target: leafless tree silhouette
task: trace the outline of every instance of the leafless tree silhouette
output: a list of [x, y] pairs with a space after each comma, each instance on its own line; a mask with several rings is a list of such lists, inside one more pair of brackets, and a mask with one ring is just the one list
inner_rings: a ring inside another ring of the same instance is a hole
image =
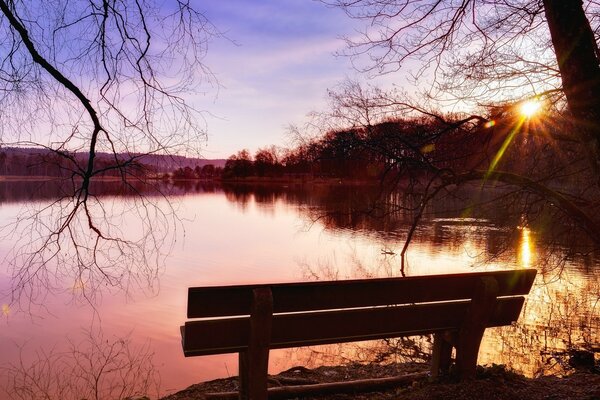
[[[451, 203], [462, 199], [462, 212], [472, 216], [483, 215], [491, 209], [506, 214], [515, 227], [536, 226], [553, 237], [587, 238], [573, 240], [573, 252], [589, 252], [600, 244], [600, 222], [596, 217], [600, 194], [594, 182], [596, 176], [587, 154], [586, 144], [573, 137], [578, 125], [560, 105], [553, 92], [547, 93], [545, 109], [538, 117], [524, 117], [519, 110], [521, 102], [486, 108], [479, 114], [445, 114], [426, 104], [417, 104], [402, 93], [384, 91], [374, 87], [366, 87], [354, 82], [345, 82], [330, 93], [330, 108], [313, 114], [316, 120], [304, 129], [319, 129], [322, 135], [308, 134], [314, 138], [298, 146], [297, 154], [303, 149], [313, 149], [316, 155], [310, 156], [313, 164], [323, 165], [323, 158], [334, 157], [337, 162], [346, 162], [345, 171], [364, 170], [374, 161], [382, 171], [380, 202], [374, 203], [366, 210], [349, 210], [355, 213], [362, 211], [381, 216], [390, 213], [403, 212], [413, 220], [400, 252], [404, 264], [404, 257], [422, 219], [434, 216], [435, 212], [431, 205], [433, 198], [442, 198]], [[397, 189], [413, 194], [403, 200], [398, 198]], [[336, 154], [328, 155], [333, 145]]]
[[326, 4], [341, 8], [351, 17], [368, 21], [368, 26], [362, 34], [355, 38], [347, 38], [348, 54], [358, 61], [363, 61], [366, 54], [368, 60], [360, 69], [376, 74], [397, 71], [411, 60], [418, 60], [420, 67], [416, 78], [430, 77], [434, 82], [428, 94], [430, 99], [445, 100], [460, 100], [478, 104], [514, 101], [550, 92], [561, 92], [568, 107], [568, 113], [578, 128], [569, 135], [584, 144], [585, 154], [597, 173], [600, 154], [600, 120], [598, 113], [600, 70], [597, 41], [599, 7], [596, 1], [566, 0], [514, 0], [509, 1], [463, 0], [438, 1], [434, 0], [407, 1], [403, 0], [324, 0]]
[[[27, 211], [4, 233], [28, 232], [13, 258], [14, 302], [23, 295], [32, 300], [60, 279], [69, 276], [73, 285], [85, 288], [83, 295], [92, 297], [94, 288], [104, 284], [126, 288], [134, 281], [144, 279], [154, 281], [160, 249], [168, 236], [163, 228], [170, 227], [175, 219], [172, 208], [160, 198], [161, 188], [149, 182], [139, 166], [144, 154], [171, 154], [194, 151], [205, 137], [203, 113], [188, 102], [189, 95], [195, 93], [205, 84], [216, 85], [213, 75], [203, 62], [209, 41], [220, 32], [187, 0], [180, 0], [167, 4], [146, 0], [69, 0], [56, 2], [0, 0], [0, 145], [7, 147], [35, 147], [46, 151], [62, 172], [61, 190], [56, 201]], [[92, 183], [105, 174], [117, 175], [124, 190], [132, 197], [118, 210]], [[144, 197], [145, 185], [153, 186], [155, 199]], [[133, 227], [142, 229], [134, 240], [125, 231]], [[132, 213], [135, 219], [125, 228], [123, 214]]]
[[4, 388], [9, 399], [43, 399], [47, 400], [60, 399], [93, 399], [98, 400], [131, 398], [137, 396], [158, 396], [160, 381], [158, 374], [153, 365], [153, 355], [147, 346], [135, 347], [128, 338], [106, 338], [100, 333], [87, 331], [82, 342], [71, 342], [69, 350], [61, 351], [43, 349], [38, 351], [32, 360], [25, 360], [22, 353], [20, 360], [3, 367], [0, 371], [7, 384]]

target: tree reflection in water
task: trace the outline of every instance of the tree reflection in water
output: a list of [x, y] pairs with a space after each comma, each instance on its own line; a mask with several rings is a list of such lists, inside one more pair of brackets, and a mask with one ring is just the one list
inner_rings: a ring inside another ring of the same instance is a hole
[[[320, 280], [377, 277], [433, 273], [428, 260], [421, 257], [421, 250], [438, 246], [462, 253], [462, 265], [457, 265], [455, 270], [537, 267], [540, 273], [526, 302], [521, 318], [514, 326], [488, 329], [480, 353], [479, 363], [501, 363], [529, 376], [567, 373], [570, 367], [568, 357], [575, 351], [583, 350], [598, 354], [600, 349], [600, 258], [596, 248], [574, 227], [565, 223], [559, 214], [535, 209], [534, 203], [526, 217], [520, 212], [523, 199], [511, 197], [501, 188], [483, 193], [476, 185], [466, 190], [450, 192], [428, 204], [409, 248], [406, 268], [402, 271], [398, 256], [414, 218], [421, 198], [417, 195], [400, 191], [384, 193], [377, 187], [326, 185], [280, 187], [241, 185], [224, 186], [228, 199], [245, 207], [250, 203], [274, 205], [277, 201], [297, 205], [309, 226], [317, 222], [330, 231], [350, 230], [379, 239], [383, 246], [379, 265], [366, 265], [360, 258], [352, 259], [351, 274], [340, 271], [339, 266], [327, 262], [303, 263], [304, 278]], [[430, 352], [431, 338], [407, 338], [293, 350], [284, 360], [293, 364], [311, 365], [334, 364], [353, 361], [378, 362], [426, 361]]]
[[[409, 248], [404, 274], [412, 275], [534, 266], [540, 272], [517, 326], [488, 330], [480, 355], [480, 363], [504, 363], [528, 375], [563, 371], [557, 361], [563, 352], [573, 349], [595, 349], [600, 342], [598, 255], [577, 232], [554, 215], [531, 212], [525, 220], [513, 199], [505, 200], [501, 189], [496, 190], [493, 196], [483, 197], [475, 186], [469, 190], [450, 192], [427, 206]], [[146, 193], [147, 197], [167, 195], [176, 202], [178, 197], [218, 193], [214, 201], [228, 201], [243, 212], [256, 212], [267, 217], [282, 215], [281, 210], [299, 216], [306, 225], [293, 230], [318, 226], [329, 234], [343, 238], [360, 237], [374, 247], [377, 254], [365, 254], [364, 249], [350, 249], [350, 260], [307, 259], [294, 260], [302, 267], [294, 280], [335, 279], [395, 276], [401, 275], [399, 254], [411, 225], [420, 199], [418, 195], [404, 192], [383, 193], [378, 186], [329, 186], [325, 185], [285, 186], [218, 185], [201, 182], [188, 183], [162, 187], [161, 193]], [[330, 364], [357, 360], [365, 362], [424, 361], [429, 353], [430, 339], [426, 337], [362, 343], [357, 346], [334, 346], [290, 352], [283, 360], [292, 364], [275, 366], [282, 369], [289, 366]], [[22, 186], [22, 190], [12, 190], [0, 181], [0, 202], [10, 202], [43, 200], [52, 199], [55, 194]], [[52, 363], [35, 361], [31, 366], [25, 363], [4, 371], [29, 371], [32, 375], [37, 367]], [[126, 194], [108, 184], [103, 199], [110, 197], [128, 198]], [[74, 278], [68, 287], [76, 291], [84, 286]], [[240, 252], [235, 251], [234, 259], [225, 261], [237, 265]], [[13, 308], [8, 306], [2, 313], [11, 313]], [[167, 321], [170, 327], [176, 327], [176, 321]], [[183, 290], [178, 288], [177, 295], [183, 296]], [[335, 246], [347, 246], [341, 240]], [[192, 256], [195, 271], [197, 258]], [[259, 219], [252, 219], [252, 223], [262, 223]]]

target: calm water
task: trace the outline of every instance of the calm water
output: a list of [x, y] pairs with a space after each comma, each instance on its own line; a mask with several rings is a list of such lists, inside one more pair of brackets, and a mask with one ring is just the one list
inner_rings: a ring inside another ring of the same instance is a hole
[[[87, 281], [55, 268], [59, 277], [50, 279], [47, 287], [36, 287], [19, 301], [15, 300], [13, 272], [7, 258], [0, 270], [0, 302], [2, 306], [0, 325], [0, 350], [2, 367], [20, 365], [20, 369], [43, 368], [43, 360], [52, 352], [68, 359], [76, 349], [86, 352], [90, 336], [102, 335], [102, 343], [110, 343], [125, 337], [131, 352], [151, 353], [155, 372], [159, 373], [161, 393], [168, 393], [200, 381], [237, 374], [237, 355], [183, 358], [178, 327], [185, 321], [186, 296], [188, 286], [398, 276], [529, 267], [537, 267], [540, 273], [517, 326], [488, 330], [479, 359], [480, 363], [503, 363], [529, 375], [559, 371], [559, 353], [569, 348], [600, 347], [600, 262], [593, 254], [568, 251], [570, 242], [558, 240], [555, 230], [523, 226], [519, 217], [504, 215], [505, 209], [482, 213], [464, 212], [464, 200], [445, 200], [435, 204], [428, 211], [410, 246], [403, 271], [399, 254], [412, 217], [410, 212], [393, 211], [377, 217], [364, 211], [372, 208], [377, 190], [353, 187], [313, 188], [263, 187], [221, 187], [189, 185], [172, 189], [167, 199], [149, 193], [152, 204], [169, 211], [168, 202], [176, 209], [178, 220], [159, 220], [153, 228], [167, 235], [158, 239], [168, 253], [158, 269], [147, 271], [126, 270], [131, 277], [124, 289], [104, 285], [89, 287]], [[373, 358], [380, 344], [366, 343], [358, 346], [333, 346], [301, 351], [285, 350], [272, 352], [271, 371], [275, 372], [296, 365], [340, 362], [340, 354], [365, 361]], [[56, 194], [55, 189], [29, 184], [0, 182], [0, 218], [4, 226], [17, 217], [48, 203]], [[128, 212], [137, 204], [127, 194], [107, 186], [101, 199], [104, 210], [118, 217], [110, 221], [126, 235], [146, 238], [144, 223], [155, 224], [151, 217]], [[0, 251], [8, 258], [20, 239], [32, 234], [22, 226], [7, 233], [0, 244]], [[405, 195], [397, 194], [386, 199], [389, 203], [397, 205], [413, 201]], [[1, 382], [5, 391], [10, 387], [4, 370]]]

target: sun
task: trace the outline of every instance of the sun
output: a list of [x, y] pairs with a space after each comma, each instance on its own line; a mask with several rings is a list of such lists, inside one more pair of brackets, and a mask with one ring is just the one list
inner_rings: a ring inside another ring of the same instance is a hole
[[530, 100], [523, 102], [520, 106], [520, 111], [523, 116], [527, 118], [530, 118], [540, 111], [542, 104], [540, 101], [536, 100]]

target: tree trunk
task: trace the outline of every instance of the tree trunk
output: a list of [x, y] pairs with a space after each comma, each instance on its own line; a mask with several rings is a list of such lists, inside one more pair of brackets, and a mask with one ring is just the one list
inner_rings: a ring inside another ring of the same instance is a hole
[[582, 0], [543, 0], [545, 13], [558, 63], [564, 90], [569, 108], [578, 125], [578, 132], [586, 146], [592, 164], [597, 177], [600, 177], [600, 68], [598, 47], [592, 29], [583, 8]]

